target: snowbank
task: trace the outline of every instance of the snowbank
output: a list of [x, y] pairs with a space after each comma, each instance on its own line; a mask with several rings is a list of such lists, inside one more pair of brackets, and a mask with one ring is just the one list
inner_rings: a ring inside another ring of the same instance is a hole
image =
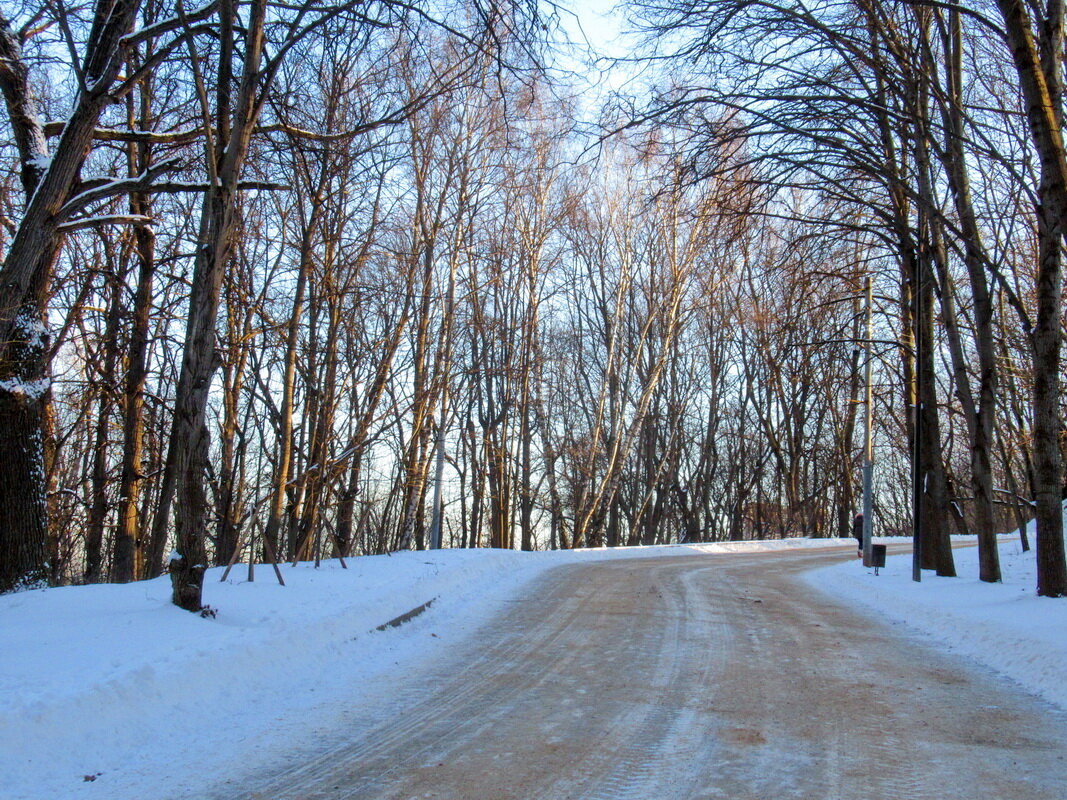
[[[976, 546], [954, 550], [958, 578], [939, 578], [924, 570], [922, 583], [912, 582], [912, 555], [889, 555], [885, 569], [878, 576], [856, 564], [842, 564], [814, 571], [805, 576], [810, 585], [834, 595], [893, 624], [902, 625], [936, 645], [971, 658], [1020, 684], [1025, 689], [1067, 710], [1067, 599], [1037, 598], [1035, 550], [1023, 553], [1017, 535], [1001, 536], [999, 546], [1003, 582], [997, 585], [978, 581], [978, 554]], [[1035, 537], [1031, 527], [1029, 539], [1032, 545]]]
[[41, 590], [0, 597], [0, 636], [5, 652], [0, 661], [0, 772], [4, 798], [134, 798], [195, 795], [195, 787], [220, 780], [238, 764], [259, 762], [335, 723], [347, 702], [364, 687], [385, 679], [399, 663], [430, 656], [437, 642], [406, 628], [379, 634], [376, 627], [437, 596], [434, 616], [452, 619], [452, 640], [470, 623], [493, 612], [492, 591], [508, 592], [533, 574], [514, 553], [450, 551], [446, 554], [411, 553], [351, 560], [346, 571], [336, 562], [282, 568], [288, 585], [279, 587], [270, 568], [258, 567], [255, 583], [244, 581], [245, 570], [236, 568], [226, 583], [219, 583], [220, 570], [208, 571], [204, 600], [218, 611], [216, 619], [206, 619], [178, 610], [169, 603], [169, 578], [121, 586], [101, 585]]

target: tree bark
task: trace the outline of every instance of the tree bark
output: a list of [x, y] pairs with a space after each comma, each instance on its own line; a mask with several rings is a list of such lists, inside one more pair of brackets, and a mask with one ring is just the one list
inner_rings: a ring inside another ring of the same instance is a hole
[[[203, 574], [207, 563], [205, 538], [208, 510], [205, 482], [210, 443], [205, 416], [212, 377], [218, 366], [215, 337], [222, 281], [230, 256], [238, 202], [238, 185], [253, 128], [259, 112], [260, 68], [263, 52], [266, 3], [262, 0], [251, 3], [250, 18], [245, 35], [244, 62], [239, 91], [232, 117], [227, 106], [219, 107], [219, 151], [207, 155], [215, 160], [214, 179], [210, 182], [203, 201], [198, 240], [201, 244], [195, 256], [183, 357], [179, 374], [171, 436], [176, 500], [175, 526], [176, 556], [170, 563], [174, 603], [185, 610], [201, 610]], [[220, 93], [229, 92], [225, 67], [220, 74]], [[235, 20], [224, 11], [224, 28]]]
[[[961, 398], [968, 424], [971, 449], [971, 485], [974, 496], [975, 521], [979, 543], [980, 581], [997, 582], [1001, 579], [998, 547], [996, 539], [993, 487], [992, 451], [995, 436], [997, 387], [997, 370], [993, 329], [993, 305], [985, 266], [988, 262], [972, 200], [969, 173], [964, 149], [965, 135], [963, 113], [962, 29], [958, 9], [950, 11], [950, 30], [945, 46], [947, 59], [948, 97], [942, 106], [946, 135], [945, 155], [950, 188], [963, 233], [964, 259], [969, 279], [974, 312], [975, 339], [979, 363], [977, 405], [969, 388], [969, 376], [960, 363], [956, 368], [957, 386], [961, 388], [967, 383], [967, 394], [972, 396], [969, 400]], [[941, 291], [951, 297], [952, 288], [948, 284], [947, 271]], [[954, 324], [954, 319], [946, 319], [946, 328]], [[957, 350], [953, 350], [954, 361], [959, 361]]]
[[49, 387], [44, 357], [49, 341], [41, 329], [40, 310], [33, 303], [15, 320], [0, 373], [0, 464], [5, 465], [0, 471], [0, 592], [35, 586], [46, 581], [48, 574], [46, 483], [44, 456], [44, 432], [46, 397]]
[[[138, 505], [144, 477], [142, 467], [144, 432], [144, 400], [152, 288], [155, 269], [155, 234], [149, 226], [137, 226], [134, 231], [138, 268], [137, 284], [134, 301], [132, 330], [127, 356], [124, 396], [123, 447], [114, 559], [112, 577], [117, 582], [140, 580], [145, 576], [145, 542], [141, 532]], [[151, 211], [148, 197], [135, 195], [130, 206], [149, 215]]]
[[[144, 431], [144, 403], [153, 285], [155, 270], [155, 233], [151, 225], [139, 224], [133, 228], [134, 250], [137, 267], [137, 279], [132, 312], [132, 323], [126, 357], [122, 457], [112, 573], [112, 580], [116, 582], [139, 580], [145, 576], [145, 539], [142, 534], [138, 508], [144, 476], [142, 466]], [[135, 120], [132, 95], [128, 102], [128, 114], [132, 128], [139, 121], [140, 129], [150, 129], [152, 122], [153, 84], [147, 77], [140, 87], [140, 106]], [[128, 172], [132, 175], [140, 174], [151, 166], [153, 155], [150, 143], [139, 143], [130, 146]], [[133, 192], [129, 203], [131, 215], [152, 217], [151, 195]]]
[[1036, 290], [1037, 317], [1032, 336], [1034, 375], [1033, 416], [1034, 487], [1036, 502], [1037, 538], [1037, 593], [1044, 596], [1058, 597], [1067, 595], [1067, 557], [1064, 546], [1062, 501], [1063, 469], [1060, 445], [1061, 427], [1059, 418], [1062, 297], [1062, 243], [1067, 224], [1067, 153], [1064, 146], [1062, 122], [1062, 67], [1064, 7], [1060, 0], [1054, 0], [1046, 6], [1046, 19], [1040, 20], [1041, 52], [1035, 42], [1027, 5], [1021, 0], [998, 0], [1008, 46], [1016, 67], [1032, 139], [1040, 161], [1038, 224], [1039, 254]]
[[0, 15], [0, 83], [21, 162], [21, 175], [28, 203], [0, 271], [0, 458], [5, 466], [0, 491], [0, 593], [47, 578], [47, 556], [48, 523], [44, 426], [50, 386], [47, 363], [48, 343], [45, 308], [52, 271], [63, 242], [59, 215], [77, 182], [101, 112], [111, 101], [109, 91], [121, 65], [121, 39], [131, 27], [138, 8], [138, 0], [116, 0], [96, 6], [92, 33], [83, 64], [84, 83], [50, 160], [18, 39], [5, 16]]

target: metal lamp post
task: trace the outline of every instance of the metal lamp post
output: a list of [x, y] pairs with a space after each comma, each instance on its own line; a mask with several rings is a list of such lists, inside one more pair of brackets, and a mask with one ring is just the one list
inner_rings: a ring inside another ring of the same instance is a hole
[[871, 565], [873, 521], [873, 448], [872, 425], [872, 354], [871, 349], [873, 334], [873, 299], [871, 278], [868, 274], [865, 280], [865, 300], [866, 334], [864, 342], [865, 363], [864, 376], [865, 407], [864, 424], [864, 455], [862, 473], [862, 513], [863, 517], [862, 542], [863, 563], [866, 567]]

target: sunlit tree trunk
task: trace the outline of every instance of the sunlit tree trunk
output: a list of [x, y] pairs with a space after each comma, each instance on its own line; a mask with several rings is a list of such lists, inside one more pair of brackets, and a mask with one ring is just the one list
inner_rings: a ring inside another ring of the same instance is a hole
[[[112, 579], [118, 583], [145, 577], [145, 543], [138, 508], [143, 480], [144, 401], [153, 282], [155, 270], [155, 233], [150, 225], [138, 224], [133, 229], [135, 261], [137, 265], [130, 337], [127, 349], [124, 385], [122, 456]], [[150, 167], [152, 154], [148, 144], [131, 145], [131, 172], [138, 174]], [[130, 199], [130, 212], [136, 216], [152, 217], [151, 196], [135, 192]], [[150, 126], [152, 86], [147, 82], [141, 89], [140, 124], [145, 128]]]
[[1067, 228], [1067, 153], [1064, 145], [1062, 112], [1064, 25], [1064, 6], [1061, 0], [1053, 0], [1045, 6], [1045, 17], [1036, 20], [1041, 37], [1035, 42], [1029, 8], [1022, 0], [998, 0], [1007, 43], [1015, 64], [1032, 140], [1040, 161], [1040, 182], [1038, 196], [1038, 227], [1039, 249], [1036, 291], [1037, 316], [1032, 336], [1034, 369], [1033, 416], [1034, 491], [1036, 495], [1038, 594], [1055, 598], [1067, 595], [1067, 559], [1064, 547], [1062, 500], [1063, 472], [1060, 438], [1062, 429], [1059, 408], [1061, 390], [1062, 250], [1064, 233]]

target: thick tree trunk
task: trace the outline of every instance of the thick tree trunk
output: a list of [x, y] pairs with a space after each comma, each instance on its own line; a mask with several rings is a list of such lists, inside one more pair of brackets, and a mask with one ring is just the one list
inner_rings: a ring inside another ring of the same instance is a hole
[[[950, 11], [950, 31], [945, 45], [947, 56], [948, 100], [942, 105], [946, 134], [945, 154], [950, 187], [964, 237], [964, 261], [969, 277], [974, 314], [974, 326], [979, 365], [977, 406], [971, 398], [961, 398], [968, 421], [971, 449], [971, 485], [974, 496], [975, 521], [979, 542], [980, 580], [997, 583], [1001, 577], [996, 537], [993, 486], [992, 453], [996, 421], [997, 371], [993, 330], [993, 305], [985, 266], [988, 260], [972, 201], [969, 173], [964, 149], [965, 135], [963, 113], [962, 29], [958, 9]], [[958, 363], [956, 369], [957, 385], [970, 393], [968, 372]], [[952, 297], [946, 269], [942, 292]], [[957, 348], [953, 350], [953, 362], [962, 362]], [[947, 327], [955, 321], [946, 319]]]
[[48, 340], [36, 306], [28, 306], [18, 317], [0, 369], [0, 468], [0, 592], [39, 585], [48, 579], [46, 480], [43, 437], [46, 398], [50, 385], [44, 361]]
[[[210, 445], [206, 414], [211, 381], [219, 362], [215, 351], [217, 319], [223, 276], [229, 261], [237, 211], [237, 189], [259, 108], [257, 92], [262, 90], [260, 68], [263, 52], [266, 5], [259, 0], [252, 3], [245, 38], [244, 62], [238, 94], [231, 118], [229, 100], [229, 70], [227, 58], [220, 61], [218, 121], [219, 129], [218, 152], [206, 154], [216, 166], [204, 198], [193, 275], [183, 356], [175, 399], [175, 411], [171, 433], [176, 507], [175, 520], [176, 556], [170, 563], [174, 604], [189, 611], [200, 610], [203, 575], [207, 562], [205, 543], [208, 507], [205, 484]], [[235, 18], [232, 9], [223, 11], [223, 30], [229, 30]]]
[[939, 576], [952, 577], [956, 575], [951, 547], [949, 524], [950, 518], [948, 488], [942, 454], [933, 341], [933, 277], [928, 258], [924, 258], [923, 283], [919, 291], [920, 319], [916, 321], [921, 332], [918, 337], [919, 357], [919, 398], [922, 416], [920, 431], [920, 469], [924, 479], [922, 484], [923, 500], [923, 567], [936, 570]]
[[[951, 547], [949, 524], [951, 514], [947, 480], [942, 453], [935, 356], [934, 296], [936, 284], [935, 263], [939, 255], [940, 221], [936, 214], [937, 200], [931, 176], [930, 145], [931, 141], [929, 105], [933, 65], [918, 73], [914, 85], [910, 85], [907, 100], [916, 123], [913, 141], [915, 170], [919, 196], [917, 204], [918, 228], [915, 256], [919, 285], [913, 289], [915, 304], [914, 324], [918, 369], [917, 374], [921, 420], [919, 426], [919, 454], [922, 500], [922, 567], [936, 570], [939, 576], [952, 577], [956, 575]], [[915, 12], [921, 26], [928, 28], [930, 9], [920, 7]]]
[[[213, 247], [210, 253], [197, 258], [183, 357], [175, 399], [175, 410], [171, 432], [174, 477], [176, 558], [172, 558], [168, 569], [172, 579], [174, 604], [191, 611], [200, 611], [203, 574], [207, 564], [205, 540], [208, 515], [208, 501], [205, 484], [210, 442], [206, 421], [206, 411], [211, 379], [218, 365], [215, 349], [215, 329], [225, 252]], [[221, 242], [229, 213], [220, 198], [205, 206], [201, 241]]]
[[212, 377], [218, 366], [215, 336], [223, 274], [229, 255], [229, 242], [235, 214], [235, 200], [228, 188], [208, 189], [203, 206], [199, 240], [205, 243], [198, 251], [195, 262], [183, 355], [175, 399], [175, 410], [170, 437], [174, 481], [176, 557], [169, 564], [175, 604], [189, 611], [200, 611], [203, 574], [207, 564], [205, 537], [209, 506], [206, 489], [206, 476], [210, 445], [206, 411]]
[[[1040, 39], [1042, 72], [1045, 77], [1056, 135], [1042, 137], [1051, 140], [1042, 149], [1038, 215], [1039, 259], [1036, 290], [1037, 314], [1032, 336], [1034, 355], [1034, 469], [1037, 529], [1038, 595], [1054, 597], [1067, 596], [1067, 557], [1065, 553], [1063, 523], [1063, 422], [1060, 415], [1062, 384], [1061, 365], [1063, 311], [1063, 248], [1067, 227], [1067, 156], [1063, 141], [1064, 43], [1064, 5], [1062, 0], [1052, 0], [1046, 6], [1047, 16], [1042, 25]], [[1044, 148], [1055, 151], [1046, 155]]]
[[1063, 471], [1060, 438], [1062, 431], [1059, 409], [1061, 398], [1060, 362], [1061, 358], [1062, 270], [1062, 244], [1066, 209], [1046, 195], [1039, 210], [1040, 258], [1037, 297], [1038, 313], [1032, 337], [1034, 353], [1033, 436], [1034, 481], [1037, 525], [1036, 548], [1038, 567], [1038, 594], [1053, 597], [1067, 596], [1067, 559], [1065, 555], [1063, 531], [1062, 484]]
[[49, 392], [45, 303], [51, 275], [62, 244], [59, 215], [77, 181], [102, 110], [111, 102], [109, 91], [121, 65], [120, 40], [130, 29], [138, 8], [137, 0], [118, 0], [95, 8], [92, 39], [83, 63], [83, 85], [89, 88], [80, 92], [50, 160], [30, 88], [29, 71], [22, 58], [21, 41], [4, 15], [0, 15], [0, 82], [20, 160], [27, 206], [0, 270], [0, 461], [4, 466], [0, 487], [0, 592], [45, 579], [48, 574], [47, 557], [48, 523], [44, 425]]
[[1037, 319], [1032, 335], [1034, 372], [1033, 418], [1034, 492], [1036, 497], [1038, 594], [1056, 597], [1067, 595], [1067, 559], [1064, 547], [1062, 503], [1063, 466], [1059, 440], [1060, 364], [1062, 297], [1062, 243], [1067, 223], [1067, 156], [1063, 136], [1061, 97], [1063, 89], [1062, 67], [1064, 8], [1061, 0], [1054, 0], [1046, 6], [1046, 18], [1038, 21], [1041, 32], [1041, 53], [1035, 42], [1028, 5], [1021, 0], [998, 0], [1008, 46], [1016, 67], [1032, 139], [1039, 158], [1041, 170], [1038, 217], [1039, 257], [1036, 291]]

